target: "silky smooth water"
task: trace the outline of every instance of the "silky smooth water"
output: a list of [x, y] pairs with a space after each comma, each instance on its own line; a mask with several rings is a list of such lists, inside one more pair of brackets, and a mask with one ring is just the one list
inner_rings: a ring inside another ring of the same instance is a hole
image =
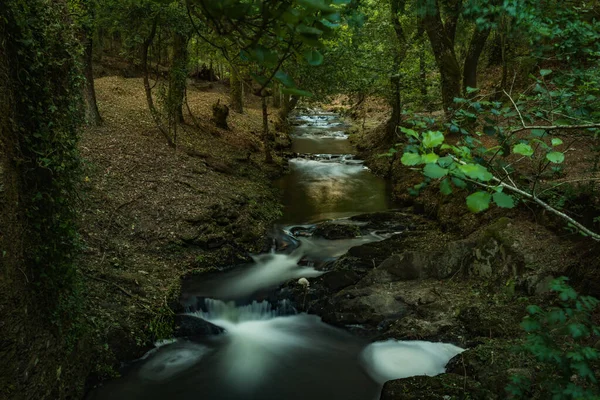
[[[315, 266], [318, 260], [331, 260], [344, 254], [350, 247], [384, 239], [390, 235], [372, 232], [353, 239], [331, 240], [314, 237], [296, 237], [290, 232], [299, 227], [310, 230], [311, 223], [329, 218], [340, 218], [361, 213], [385, 210], [390, 206], [384, 182], [370, 173], [360, 160], [355, 159], [344, 131], [345, 125], [333, 114], [316, 113], [297, 117], [293, 146], [300, 155], [290, 161], [290, 173], [278, 183], [284, 188], [284, 216], [276, 229], [292, 243], [290, 251], [272, 252], [255, 256], [252, 263], [220, 273], [184, 282], [182, 302], [188, 309], [185, 317], [209, 322], [222, 328], [225, 332], [211, 336], [194, 336], [161, 342], [141, 359], [124, 369], [122, 378], [107, 383], [93, 392], [89, 398], [97, 400], [119, 399], [288, 400], [377, 400], [384, 383], [389, 380], [418, 375], [434, 375], [444, 372], [445, 363], [463, 350], [450, 344], [416, 341], [392, 341], [369, 343], [342, 330], [325, 324], [318, 316], [299, 313], [285, 300], [275, 304], [262, 300], [265, 292], [271, 291], [286, 281], [304, 278], [310, 280], [326, 273]], [[357, 223], [346, 220], [339, 223]]]

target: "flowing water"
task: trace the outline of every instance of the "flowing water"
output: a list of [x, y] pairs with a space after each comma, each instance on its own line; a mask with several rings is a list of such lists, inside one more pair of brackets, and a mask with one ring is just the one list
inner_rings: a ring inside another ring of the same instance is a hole
[[[447, 361], [463, 350], [450, 344], [415, 341], [392, 341], [369, 343], [342, 330], [323, 323], [318, 316], [300, 313], [288, 301], [268, 302], [266, 294], [288, 280], [302, 278], [310, 279], [322, 275], [319, 264], [343, 255], [350, 247], [385, 239], [390, 233], [372, 232], [353, 239], [329, 240], [300, 234], [314, 229], [314, 223], [327, 219], [342, 218], [361, 213], [385, 210], [390, 207], [385, 183], [371, 173], [353, 154], [345, 132], [346, 127], [335, 114], [315, 112], [297, 117], [292, 147], [298, 156], [290, 160], [290, 172], [279, 183], [284, 190], [284, 215], [276, 230], [286, 241], [286, 246], [254, 257], [253, 263], [200, 279], [184, 282], [182, 302], [188, 311], [184, 317], [221, 328], [224, 333], [212, 335], [199, 334], [160, 343], [142, 358], [123, 369], [123, 378], [111, 381], [91, 394], [92, 399], [112, 399], [301, 400], [376, 400], [385, 381], [418, 375], [435, 375], [443, 372]], [[341, 219], [339, 223], [359, 223]]]

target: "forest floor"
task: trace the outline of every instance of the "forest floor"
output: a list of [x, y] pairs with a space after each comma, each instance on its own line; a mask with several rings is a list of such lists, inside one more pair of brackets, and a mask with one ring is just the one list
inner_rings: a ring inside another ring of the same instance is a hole
[[188, 102], [194, 118], [184, 109], [185, 123], [178, 128], [177, 150], [169, 147], [149, 115], [141, 79], [109, 76], [95, 80], [99, 108], [104, 121], [103, 126], [86, 128], [79, 149], [86, 164], [81, 202], [81, 235], [84, 245], [84, 255], [80, 262], [85, 291], [84, 315], [92, 330], [94, 349], [105, 349], [91, 372], [99, 378], [110, 376], [119, 361], [140, 357], [155, 340], [169, 337], [173, 325], [171, 306], [176, 304], [181, 277], [195, 270], [239, 262], [250, 252], [260, 251], [265, 245], [265, 233], [279, 213], [278, 195], [270, 183], [281, 171], [280, 164], [266, 165], [259, 136], [262, 128], [260, 101], [247, 98], [243, 115], [231, 112], [229, 120], [230, 130], [216, 129], [210, 121], [212, 105], [218, 101], [226, 105], [229, 101], [228, 88], [218, 83], [190, 84], [188, 90]]

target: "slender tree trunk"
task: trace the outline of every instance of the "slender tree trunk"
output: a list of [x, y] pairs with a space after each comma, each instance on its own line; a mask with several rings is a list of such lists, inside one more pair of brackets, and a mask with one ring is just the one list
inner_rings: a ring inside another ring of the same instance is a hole
[[463, 89], [465, 96], [467, 96], [466, 87], [477, 88], [477, 71], [479, 59], [482, 53], [491, 31], [490, 29], [485, 29], [481, 30], [476, 26], [470, 41], [466, 57], [464, 62], [463, 73]]
[[442, 97], [444, 111], [449, 118], [450, 110], [453, 106], [455, 97], [460, 97], [461, 91], [461, 69], [456, 56], [454, 48], [454, 40], [448, 33], [441, 19], [437, 0], [434, 2], [435, 8], [428, 9], [423, 16], [423, 24], [428, 35], [441, 77]]
[[281, 97], [280, 88], [279, 84], [275, 83], [273, 87], [272, 103], [272, 107], [277, 109], [281, 107]]
[[142, 46], [142, 51], [141, 58], [143, 73], [143, 80], [146, 98], [149, 110], [158, 128], [165, 138], [170, 147], [175, 147], [175, 145], [171, 138], [167, 129], [165, 129], [160, 120], [159, 114], [154, 105], [149, 79], [148, 62], [148, 54], [149, 48], [153, 41], [156, 34], [157, 26], [157, 20], [154, 19], [150, 35], [144, 42]]
[[273, 161], [271, 140], [268, 123], [268, 108], [267, 97], [263, 94], [261, 97], [262, 112], [263, 132], [263, 138], [265, 154], [265, 163], [272, 163]]
[[405, 5], [405, 0], [390, 0], [390, 4], [391, 22], [396, 36], [397, 42], [395, 47], [395, 51], [393, 65], [393, 70], [390, 79], [391, 92], [390, 99], [390, 104], [392, 108], [391, 116], [386, 125], [386, 139], [390, 141], [394, 140], [396, 135], [396, 130], [401, 122], [402, 107], [401, 88], [401, 77], [399, 70], [402, 62], [406, 55], [407, 49], [407, 40], [403, 29], [399, 19], [400, 14], [404, 11]]
[[189, 56], [187, 48], [188, 38], [182, 34], [177, 32], [174, 34], [173, 51], [173, 60], [170, 72], [170, 81], [168, 98], [169, 104], [169, 112], [173, 115], [169, 116], [174, 119], [175, 123], [181, 123], [184, 121], [183, 114], [183, 106], [185, 91], [187, 80], [187, 67]]
[[92, 63], [93, 51], [93, 39], [86, 33], [84, 40], [85, 45], [84, 60], [84, 73], [86, 81], [84, 86], [85, 114], [87, 123], [92, 126], [98, 126], [102, 124], [102, 119], [98, 109], [94, 84]]
[[243, 83], [240, 78], [235, 68], [231, 67], [230, 70], [230, 106], [233, 111], [239, 113], [243, 113], [243, 103], [244, 105], [243, 96]]

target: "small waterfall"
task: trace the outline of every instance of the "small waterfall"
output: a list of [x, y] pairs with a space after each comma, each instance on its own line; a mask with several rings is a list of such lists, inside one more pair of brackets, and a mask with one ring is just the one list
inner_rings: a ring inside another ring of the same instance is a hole
[[[284, 300], [280, 302], [278, 307], [273, 307], [271, 303], [266, 301], [259, 302], [254, 301], [250, 304], [238, 306], [233, 301], [225, 302], [220, 300], [210, 299], [204, 299], [206, 311], [200, 310], [187, 314], [199, 318], [201, 318], [207, 321], [225, 328], [245, 322], [254, 321], [263, 321], [275, 318], [275, 317], [296, 314], [296, 311], [288, 300]], [[218, 325], [219, 323], [227, 325], [227, 326]]]

